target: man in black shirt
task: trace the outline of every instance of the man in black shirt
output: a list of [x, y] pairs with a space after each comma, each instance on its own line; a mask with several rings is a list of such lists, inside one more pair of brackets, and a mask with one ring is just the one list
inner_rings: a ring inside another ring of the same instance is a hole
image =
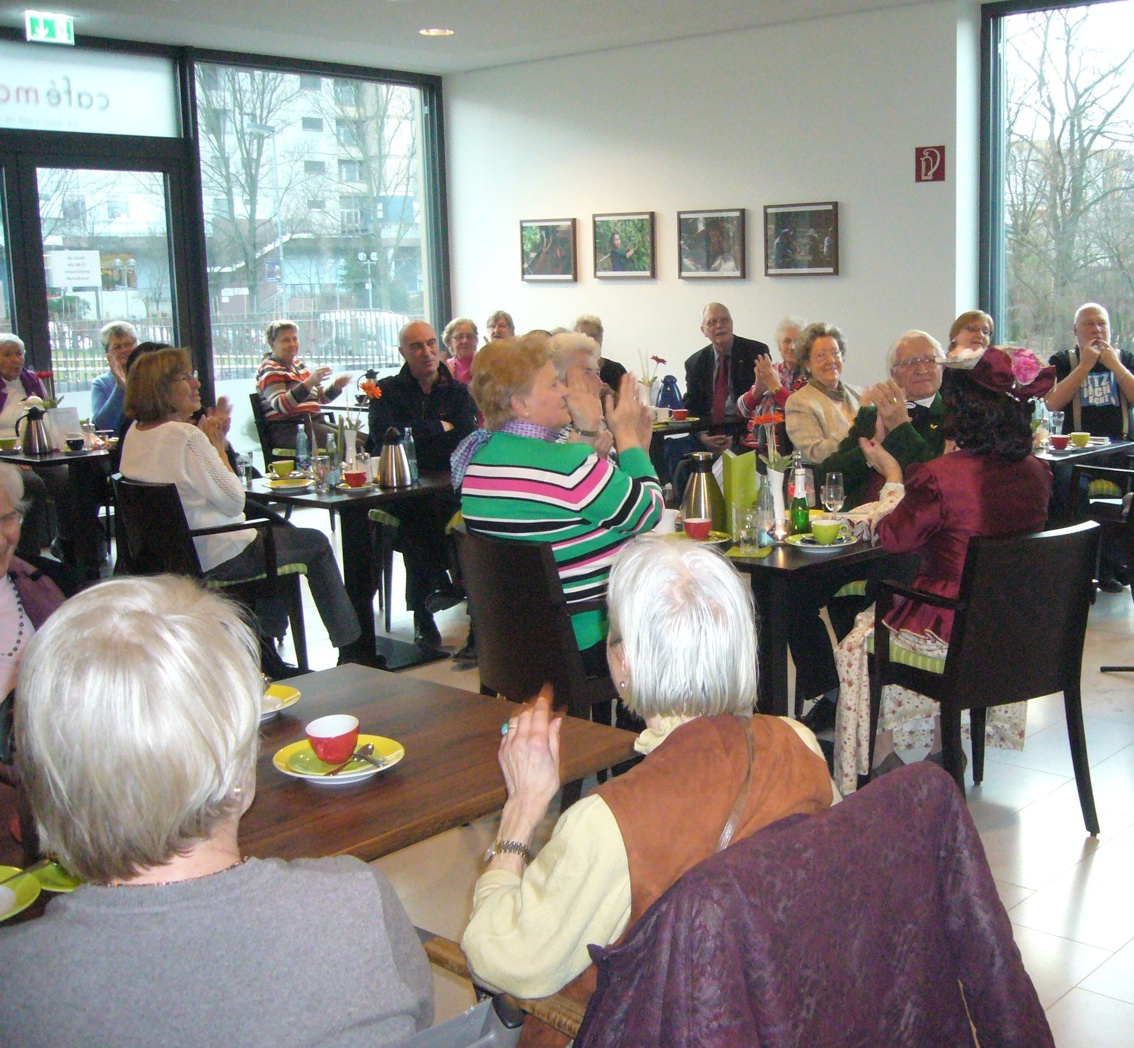
[[[387, 429], [412, 427], [419, 468], [423, 471], [448, 470], [450, 453], [476, 426], [476, 406], [465, 385], [455, 380], [441, 359], [436, 331], [425, 322], [410, 322], [400, 332], [400, 351], [406, 363], [398, 374], [379, 381], [382, 397], [371, 401], [369, 411], [369, 449], [373, 455], [380, 452]], [[450, 498], [440, 497], [396, 504], [392, 512], [399, 518], [398, 541], [406, 567], [406, 606], [414, 612], [415, 642], [438, 646], [441, 638], [432, 614], [460, 602], [464, 596], [446, 574], [449, 561], [445, 525], [460, 506], [455, 493]]]

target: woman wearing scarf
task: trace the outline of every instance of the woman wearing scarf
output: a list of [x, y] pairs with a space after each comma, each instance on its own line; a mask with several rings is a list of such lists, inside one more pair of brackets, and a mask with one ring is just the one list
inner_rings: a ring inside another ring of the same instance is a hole
[[617, 404], [610, 407], [604, 418], [619, 456], [617, 467], [585, 443], [557, 443], [562, 429], [570, 424], [584, 436], [596, 433], [604, 413], [598, 397], [586, 389], [582, 377], [571, 376], [566, 385], [558, 378], [546, 335], [533, 333], [489, 343], [476, 355], [470, 389], [488, 427], [471, 434], [452, 456], [453, 486], [461, 491], [464, 520], [469, 532], [502, 539], [550, 542], [572, 615], [574, 630], [588, 673], [605, 670], [606, 611], [594, 603], [604, 601], [610, 565], [616, 551], [632, 537], [652, 529], [660, 519], [663, 504], [659, 484], [648, 454], [652, 419], [639, 400], [639, 387], [632, 374], [623, 377]]
[[801, 452], [805, 461], [813, 464], [821, 462], [834, 452], [853, 423], [859, 407], [860, 392], [842, 382], [843, 361], [846, 351], [845, 338], [836, 326], [824, 323], [814, 323], [805, 328], [799, 337], [796, 348], [797, 364], [809, 377], [807, 383], [787, 399], [784, 410], [787, 434], [793, 446]]

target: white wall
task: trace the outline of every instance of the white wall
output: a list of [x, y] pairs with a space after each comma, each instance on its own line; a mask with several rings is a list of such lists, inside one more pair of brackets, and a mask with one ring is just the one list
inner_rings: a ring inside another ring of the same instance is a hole
[[[777, 320], [788, 312], [839, 323], [848, 337], [847, 377], [854, 382], [875, 381], [888, 343], [908, 327], [924, 327], [943, 339], [956, 313], [975, 304], [976, 155], [975, 108], [958, 121], [958, 105], [975, 105], [976, 5], [969, 0], [939, 0], [921, 5], [533, 63], [445, 78], [454, 310], [481, 321], [496, 307], [511, 310], [519, 328], [570, 326], [578, 312], [597, 312], [605, 322], [607, 355], [636, 368], [640, 355], [660, 354], [685, 384], [681, 362], [702, 344], [698, 320], [704, 303], [718, 298], [731, 308], [737, 333], [771, 342]], [[841, 272], [837, 277], [764, 277], [762, 207], [767, 204], [835, 200], [840, 204]], [[748, 279], [683, 281], [677, 278], [676, 213], [680, 209], [747, 207]], [[658, 278], [616, 283], [594, 279], [591, 245], [591, 214], [641, 210], [657, 212]], [[520, 281], [519, 219], [578, 218], [580, 271], [577, 284], [533, 284]], [[947, 181], [914, 184], [914, 146], [943, 144], [949, 149]]]

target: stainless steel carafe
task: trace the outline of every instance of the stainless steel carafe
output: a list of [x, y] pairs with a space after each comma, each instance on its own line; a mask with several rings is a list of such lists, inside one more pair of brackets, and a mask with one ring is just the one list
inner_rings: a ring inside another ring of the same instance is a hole
[[[15, 430], [20, 440], [22, 452], [26, 455], [44, 455], [51, 454], [54, 450], [48, 435], [44, 418], [45, 412], [40, 408], [32, 406], [27, 412], [16, 421]], [[22, 435], [20, 429], [20, 423], [24, 423]]]
[[383, 446], [380, 455], [378, 473], [378, 484], [384, 488], [408, 487], [412, 484], [412, 475], [405, 448], [402, 443], [402, 433], [395, 427], [390, 427], [385, 433]]
[[712, 472], [714, 457], [711, 452], [694, 452], [689, 455], [690, 463], [690, 473], [682, 503], [682, 519], [711, 519], [713, 531], [728, 531], [725, 504], [721, 490]]

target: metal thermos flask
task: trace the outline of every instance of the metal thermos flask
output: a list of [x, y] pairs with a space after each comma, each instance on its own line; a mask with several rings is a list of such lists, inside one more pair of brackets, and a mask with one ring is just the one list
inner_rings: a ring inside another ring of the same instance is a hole
[[727, 531], [726, 511], [722, 492], [712, 472], [714, 457], [711, 452], [694, 452], [689, 455], [691, 468], [682, 503], [682, 519], [711, 519], [713, 531]]

